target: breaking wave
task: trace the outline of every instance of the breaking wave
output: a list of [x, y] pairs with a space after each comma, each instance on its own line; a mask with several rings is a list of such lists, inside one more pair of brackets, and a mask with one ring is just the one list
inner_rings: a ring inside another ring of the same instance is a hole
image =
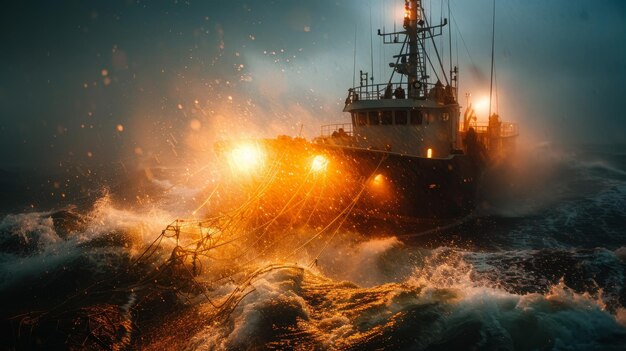
[[[0, 348], [44, 349], [36, 340], [46, 340], [47, 345], [81, 346], [94, 349], [261, 349], [389, 349], [434, 350], [465, 349], [622, 349], [626, 343], [626, 252], [623, 225], [626, 220], [626, 181], [620, 162], [607, 158], [551, 156], [537, 173], [539, 181], [513, 181], [506, 192], [491, 198], [477, 218], [434, 239], [413, 242], [393, 233], [374, 237], [340, 228], [331, 234], [283, 227], [279, 239], [259, 247], [256, 240], [223, 252], [217, 249], [204, 259], [172, 265], [185, 256], [176, 256], [179, 236], [164, 235], [173, 218], [192, 211], [213, 191], [154, 177], [150, 183], [161, 193], [145, 203], [129, 207], [105, 195], [87, 209], [72, 207], [57, 211], [10, 214], [0, 220], [0, 299], [13, 301], [2, 314], [6, 321]], [[13, 331], [22, 323], [34, 329], [34, 336], [15, 341]], [[265, 239], [276, 239], [273, 233], [263, 233]], [[258, 252], [240, 252], [255, 246]]]
[[[487, 276], [476, 271], [473, 265], [463, 259], [464, 253], [443, 248], [432, 251], [405, 281], [387, 283], [365, 288], [349, 282], [332, 279], [317, 272], [300, 268], [287, 268], [273, 271], [254, 284], [254, 291], [245, 297], [233, 312], [229, 324], [205, 327], [194, 335], [188, 346], [193, 349], [248, 349], [260, 345], [278, 348], [290, 348], [296, 345], [304, 349], [416, 349], [429, 350], [486, 348], [491, 349], [620, 349], [626, 337], [623, 321], [623, 308], [618, 308], [615, 313], [609, 312], [601, 293], [576, 292], [561, 279], [544, 287], [544, 292], [515, 293], [509, 292]], [[384, 264], [380, 253], [374, 253], [371, 259]]]

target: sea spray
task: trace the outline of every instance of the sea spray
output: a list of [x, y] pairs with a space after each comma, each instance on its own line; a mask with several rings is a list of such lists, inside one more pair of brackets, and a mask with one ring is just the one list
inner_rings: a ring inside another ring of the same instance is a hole
[[[131, 210], [111, 197], [104, 197], [87, 209], [9, 215], [2, 219], [2, 238], [16, 238], [17, 248], [8, 248], [1, 253], [3, 298], [26, 311], [42, 310], [61, 301], [63, 315], [89, 322], [91, 317], [110, 316], [123, 337], [108, 339], [111, 344], [146, 349], [212, 349], [253, 348], [263, 344], [274, 348], [353, 349], [456, 349], [479, 348], [525, 349], [621, 349], [626, 342], [624, 308], [624, 258], [622, 222], [623, 184], [620, 173], [601, 164], [573, 164], [556, 174], [576, 173], [580, 180], [559, 189], [558, 208], [540, 200], [532, 210], [509, 217], [497, 213], [477, 218], [470, 232], [452, 228], [453, 238], [440, 243], [436, 235], [424, 245], [402, 240], [390, 230], [386, 236], [340, 228], [322, 232], [317, 228], [271, 228], [257, 245], [251, 245], [259, 232], [228, 232], [216, 227], [202, 228], [193, 217], [188, 223], [215, 240], [248, 233], [251, 240], [210, 249], [193, 275], [191, 262], [173, 265], [175, 245], [194, 241], [194, 235], [160, 238], [159, 234], [181, 213], [197, 206], [175, 206], [176, 197], [202, 193], [174, 187], [169, 194]], [[135, 262], [152, 242], [158, 243], [147, 261]], [[51, 338], [51, 345], [63, 345], [63, 340]], [[86, 336], [62, 328], [73, 337]], [[171, 187], [172, 182], [160, 184], [159, 189]], [[141, 328], [125, 327], [130, 321]], [[33, 299], [33, 292], [44, 292]]]

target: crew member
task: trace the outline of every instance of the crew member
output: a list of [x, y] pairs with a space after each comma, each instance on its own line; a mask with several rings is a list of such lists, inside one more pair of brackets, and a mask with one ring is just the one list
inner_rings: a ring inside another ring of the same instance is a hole
[[404, 89], [400, 86], [399, 86], [395, 89], [394, 93], [394, 97], [397, 99], [405, 99], [405, 93]]

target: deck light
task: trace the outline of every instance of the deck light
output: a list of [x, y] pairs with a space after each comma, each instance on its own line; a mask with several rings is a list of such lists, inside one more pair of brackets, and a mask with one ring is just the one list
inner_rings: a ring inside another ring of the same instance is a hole
[[329, 162], [328, 159], [321, 155], [316, 155], [313, 159], [311, 163], [311, 171], [318, 173], [325, 170], [327, 167]]
[[377, 174], [373, 179], [372, 181], [374, 185], [380, 185], [382, 184], [384, 180], [384, 176], [381, 174]]
[[264, 159], [264, 154], [257, 144], [242, 144], [235, 147], [230, 154], [230, 163], [232, 169], [241, 173], [250, 173], [257, 170], [262, 166]]
[[432, 158], [433, 154], [433, 152], [432, 148], [428, 148], [427, 151], [427, 158]]

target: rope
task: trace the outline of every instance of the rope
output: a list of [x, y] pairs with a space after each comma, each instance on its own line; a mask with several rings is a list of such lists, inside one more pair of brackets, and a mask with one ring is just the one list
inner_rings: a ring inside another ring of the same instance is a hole
[[495, 28], [496, 8], [496, 4], [495, 0], [493, 0], [492, 26], [491, 59], [491, 64], [490, 87], [489, 110], [488, 117], [491, 118], [492, 105], [493, 85], [494, 78], [495, 60]]
[[426, 25], [429, 29], [428, 31], [430, 34], [430, 38], [433, 44], [433, 47], [435, 51], [441, 70], [445, 80], [447, 86], [449, 83], [449, 81], [447, 76], [445, 72], [445, 69], [443, 65], [443, 61], [441, 59], [437, 46], [435, 43], [434, 39], [433, 34], [430, 30], [430, 26], [427, 19], [422, 7], [422, 12], [424, 16], [425, 22], [426, 20]]

